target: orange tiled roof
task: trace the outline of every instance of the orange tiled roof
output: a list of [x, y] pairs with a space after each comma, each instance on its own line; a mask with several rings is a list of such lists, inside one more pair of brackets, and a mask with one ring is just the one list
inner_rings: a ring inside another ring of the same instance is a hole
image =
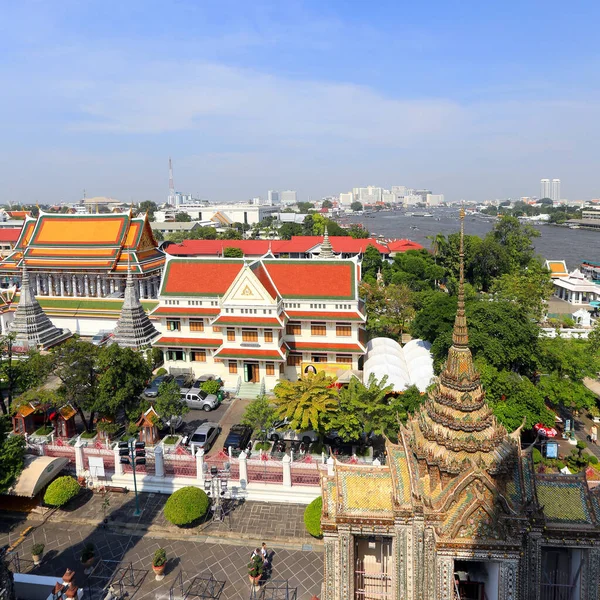
[[242, 315], [238, 316], [220, 316], [211, 324], [217, 326], [252, 326], [265, 327], [282, 328], [283, 326], [281, 322], [276, 318], [272, 317], [246, 317]]
[[213, 317], [218, 315], [221, 309], [215, 308], [189, 307], [173, 307], [167, 306], [165, 307], [158, 307], [149, 315], [153, 317], [168, 316], [178, 316], [185, 317], [183, 316], [198, 317]]
[[184, 259], [178, 259], [167, 262], [162, 281], [161, 295], [190, 296], [194, 295], [209, 296], [215, 296], [224, 295], [231, 285], [243, 266], [244, 261], [235, 259], [204, 260]]
[[134, 274], [160, 269], [164, 263], [164, 256], [157, 248], [158, 244], [154, 237], [146, 216], [134, 218], [128, 213], [93, 215], [74, 215], [56, 214], [40, 212], [38, 219], [27, 218], [15, 247], [15, 251], [0, 263], [0, 272], [15, 272], [21, 269], [23, 260], [30, 267], [43, 271], [67, 269], [111, 271], [126, 272], [129, 263]]
[[154, 346], [167, 346], [171, 347], [186, 346], [192, 346], [202, 348], [208, 347], [209, 348], [218, 347], [222, 345], [222, 340], [209, 338], [183, 337], [177, 337], [163, 336], [153, 343]]
[[268, 350], [251, 348], [222, 348], [215, 354], [215, 358], [225, 359], [228, 358], [235, 359], [252, 358], [265, 360], [282, 361], [286, 359], [275, 349]]
[[286, 314], [290, 319], [305, 320], [325, 320], [348, 321], [365, 321], [366, 317], [358, 312], [344, 312], [322, 311], [302, 311], [286, 310]]

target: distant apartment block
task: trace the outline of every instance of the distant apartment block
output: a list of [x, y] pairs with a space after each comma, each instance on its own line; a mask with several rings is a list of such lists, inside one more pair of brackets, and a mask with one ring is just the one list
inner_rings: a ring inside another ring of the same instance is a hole
[[426, 200], [427, 207], [428, 206], [432, 207], [434, 206], [438, 206], [444, 203], [444, 195], [442, 194], [428, 194]]
[[281, 204], [287, 206], [292, 205], [297, 203], [297, 192], [292, 190], [285, 190], [280, 192], [280, 200]]

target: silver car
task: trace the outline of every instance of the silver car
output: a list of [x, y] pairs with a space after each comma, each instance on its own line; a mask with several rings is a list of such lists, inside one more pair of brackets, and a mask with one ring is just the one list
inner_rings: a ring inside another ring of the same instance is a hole
[[202, 448], [206, 452], [208, 451], [220, 433], [221, 428], [217, 423], [207, 422], [197, 428], [190, 438], [189, 445], [193, 453]]
[[219, 403], [217, 396], [214, 394], [209, 394], [205, 391], [191, 388], [193, 389], [181, 389], [181, 397], [185, 402], [189, 408], [196, 409], [200, 409], [208, 412], [218, 407]]

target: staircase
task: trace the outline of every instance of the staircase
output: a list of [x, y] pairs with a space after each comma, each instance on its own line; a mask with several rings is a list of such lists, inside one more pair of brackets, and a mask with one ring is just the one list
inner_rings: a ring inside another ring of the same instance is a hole
[[262, 387], [260, 383], [242, 382], [237, 393], [237, 397], [245, 399], [254, 399], [261, 395]]

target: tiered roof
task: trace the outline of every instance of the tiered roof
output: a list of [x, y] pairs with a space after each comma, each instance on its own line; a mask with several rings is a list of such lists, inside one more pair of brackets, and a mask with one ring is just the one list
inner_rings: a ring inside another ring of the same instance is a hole
[[158, 244], [153, 235], [147, 216], [133, 218], [130, 213], [119, 213], [88, 215], [45, 213], [41, 211], [38, 218], [27, 217], [13, 252], [0, 263], [0, 273], [18, 273], [24, 263], [30, 269], [41, 271], [100, 271], [126, 274], [129, 261], [134, 274], [142, 274], [163, 268], [164, 256], [158, 249]]
[[479, 375], [474, 366], [471, 352], [468, 346], [468, 333], [465, 313], [464, 290], [464, 211], [461, 211], [460, 270], [458, 305], [453, 334], [453, 344], [449, 351], [447, 362], [436, 386], [418, 412], [409, 422], [410, 442], [417, 457], [426, 461], [428, 465], [435, 465], [443, 472], [454, 475], [474, 466], [483, 468], [494, 474], [504, 468], [504, 461], [514, 450], [514, 446], [509, 440], [506, 429], [498, 422], [486, 400]]

